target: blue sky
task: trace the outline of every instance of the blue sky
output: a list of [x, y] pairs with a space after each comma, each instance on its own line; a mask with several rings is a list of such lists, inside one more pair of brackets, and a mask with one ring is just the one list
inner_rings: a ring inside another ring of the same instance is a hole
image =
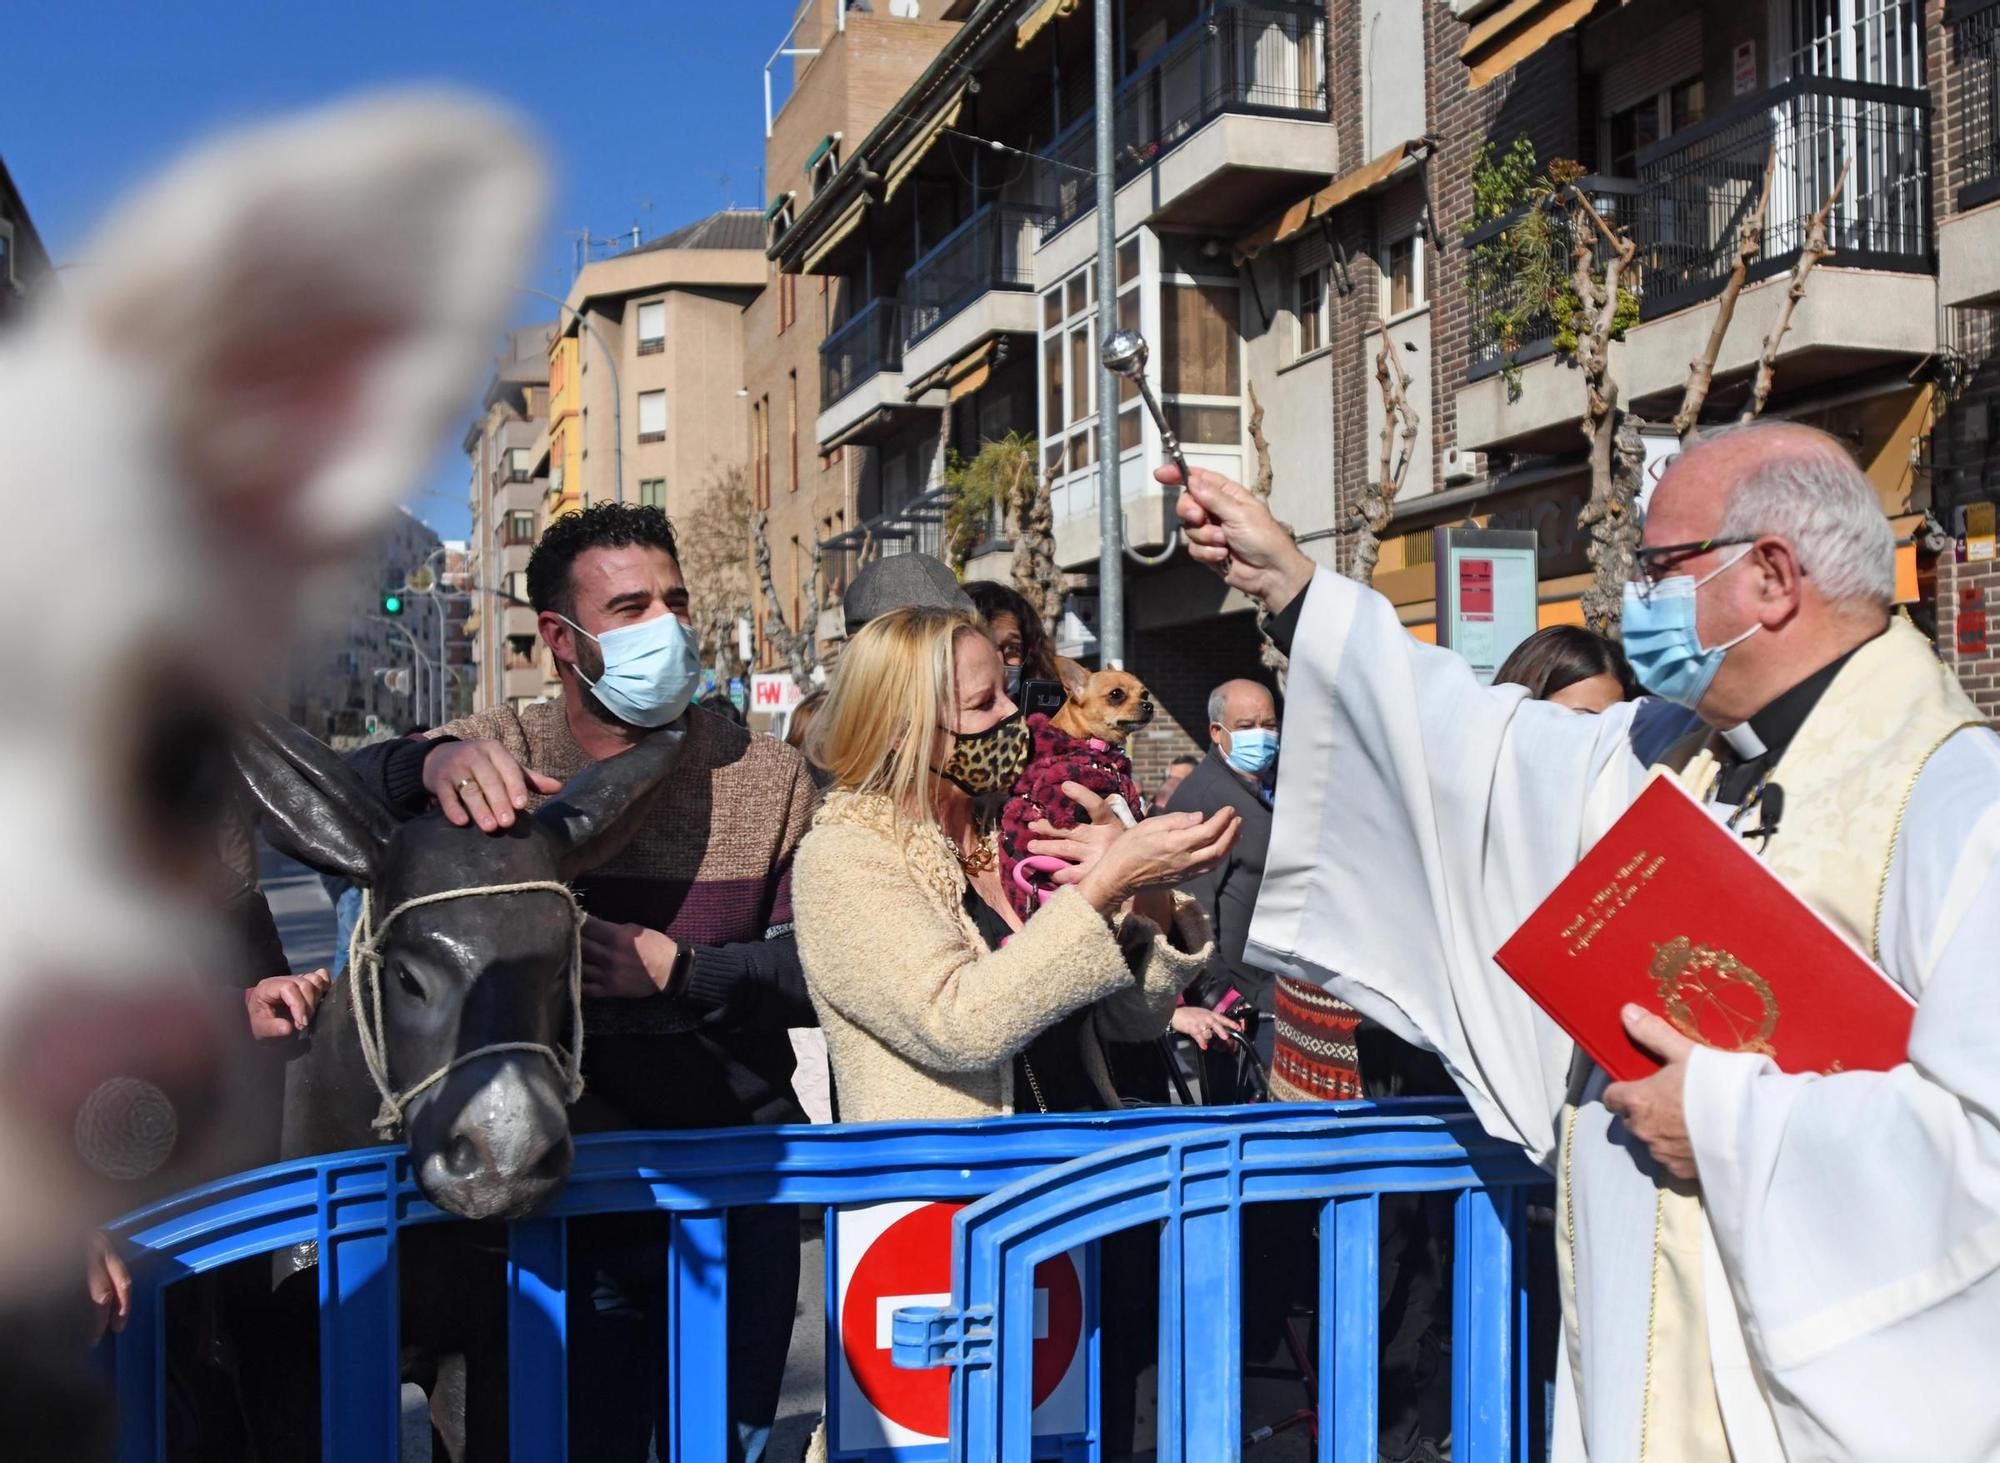
[[[56, 262], [72, 257], [112, 201], [190, 142], [217, 129], [376, 86], [436, 80], [484, 90], [510, 103], [540, 126], [558, 171], [548, 232], [527, 283], [560, 294], [569, 283], [575, 233], [614, 234], [637, 225], [650, 237], [725, 205], [758, 206], [763, 139], [762, 64], [781, 40], [793, 0], [598, 0], [498, 0], [478, 5], [456, 0], [201, 0], [132, 0], [125, 4], [72, 3], [9, 6], [7, 81], [0, 89], [0, 150]], [[466, 469], [455, 440], [445, 445], [413, 508], [447, 538], [464, 534]], [[537, 319], [537, 302], [522, 296], [519, 321]]]

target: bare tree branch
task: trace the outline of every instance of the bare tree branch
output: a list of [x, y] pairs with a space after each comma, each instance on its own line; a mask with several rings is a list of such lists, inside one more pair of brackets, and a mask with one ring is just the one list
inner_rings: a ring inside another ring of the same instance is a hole
[[1265, 409], [1258, 398], [1253, 385], [1246, 384], [1251, 411], [1248, 424], [1248, 433], [1253, 446], [1256, 469], [1250, 488], [1259, 498], [1269, 501], [1272, 489], [1274, 476], [1269, 443], [1263, 431]]
[[1725, 339], [1750, 268], [1762, 251], [1769, 201], [1776, 160], [1775, 142], [1768, 153], [1758, 203], [1739, 228], [1736, 252], [1728, 280], [1718, 302], [1718, 312], [1702, 356], [1691, 361], [1682, 403], [1672, 422], [1675, 430], [1684, 443], [1695, 428], [1712, 383], [1715, 364]]
[[1361, 535], [1348, 570], [1349, 576], [1362, 583], [1370, 583], [1380, 555], [1381, 537], [1392, 524], [1394, 504], [1412, 460], [1421, 420], [1408, 398], [1409, 376], [1395, 350], [1396, 344], [1386, 324], [1378, 320], [1372, 324], [1380, 331], [1380, 348], [1374, 372], [1381, 396], [1383, 416], [1377, 479], [1363, 498], [1356, 515]]
[[1817, 263], [1834, 252], [1828, 240], [1827, 222], [1844, 188], [1852, 162], [1850, 157], [1843, 165], [1832, 191], [1808, 222], [1803, 245], [1777, 318], [1765, 340], [1751, 393], [1739, 420], [1747, 422], [1757, 417], [1766, 405], [1773, 385], [1779, 349], [1797, 305], [1804, 297], [1808, 277]]
[[798, 688], [806, 694], [815, 689], [811, 674], [818, 664], [816, 629], [820, 606], [819, 573], [822, 551], [816, 540], [813, 548], [810, 574], [803, 588], [809, 596], [810, 615], [802, 608], [801, 617], [807, 622], [798, 627], [791, 626], [774, 584], [767, 532], [768, 513], [758, 511], [751, 520], [756, 572], [767, 608], [765, 631], [785, 661]]
[[[1619, 306], [1621, 281], [1636, 255], [1636, 244], [1620, 230], [1611, 229], [1579, 187], [1570, 186], [1573, 279], [1581, 316], [1576, 356], [1584, 378], [1587, 401], [1581, 427], [1587, 444], [1592, 494], [1578, 521], [1592, 532], [1589, 556], [1594, 572], [1593, 584], [1582, 597], [1586, 623], [1599, 633], [1616, 636], [1624, 585], [1630, 576], [1638, 535], [1636, 502], [1643, 459], [1636, 432], [1618, 408], [1619, 387], [1609, 370], [1612, 326]], [[1595, 267], [1595, 246], [1585, 221], [1589, 220], [1611, 251], [1600, 279]]]

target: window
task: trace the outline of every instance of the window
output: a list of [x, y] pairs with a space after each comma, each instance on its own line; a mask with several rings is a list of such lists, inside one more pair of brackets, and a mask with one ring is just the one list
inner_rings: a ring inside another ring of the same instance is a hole
[[639, 492], [639, 502], [640, 506], [665, 509], [665, 479], [661, 478], [640, 479], [638, 486]]
[[[1085, 473], [1096, 462], [1099, 366], [1096, 335], [1097, 283], [1095, 266], [1088, 266], [1044, 293], [1043, 311], [1041, 435], [1044, 467], [1066, 475]], [[1140, 240], [1134, 237], [1119, 247], [1116, 264], [1119, 326], [1140, 328]], [[1135, 449], [1142, 441], [1137, 390], [1131, 382], [1120, 380], [1118, 398], [1120, 451]], [[1077, 485], [1091, 493], [1091, 499], [1064, 497], [1057, 516], [1087, 512], [1095, 490], [1086, 483]]]
[[529, 604], [528, 577], [526, 570], [516, 570], [506, 576], [506, 591], [510, 598], [522, 604]]
[[513, 511], [508, 513], [505, 525], [505, 542], [508, 547], [533, 543], [535, 536], [535, 515], [530, 511]]
[[1238, 290], [1234, 283], [1164, 281], [1161, 288], [1161, 348], [1159, 356], [1165, 410], [1182, 442], [1241, 445], [1241, 361]]
[[1605, 156], [1608, 160], [1607, 172], [1613, 176], [1632, 178], [1638, 177], [1637, 155], [1663, 138], [1702, 121], [1705, 111], [1705, 86], [1698, 75], [1678, 83], [1610, 115], [1605, 122]]
[[644, 355], [664, 351], [666, 327], [665, 301], [652, 301], [639, 304], [637, 308], [637, 331], [638, 337], [637, 354]]
[[778, 334], [782, 334], [797, 321], [796, 275], [780, 272], [777, 277]]
[[549, 366], [549, 390], [552, 396], [562, 392], [566, 384], [566, 353], [560, 346], [550, 357]]
[[1322, 348], [1328, 341], [1326, 322], [1326, 271], [1324, 267], [1315, 267], [1298, 274], [1295, 287], [1296, 357], [1302, 358]]
[[528, 482], [531, 475], [531, 454], [527, 448], [511, 448], [502, 454], [501, 466], [503, 475], [509, 482]]
[[808, 157], [804, 170], [809, 182], [812, 194], [816, 196], [829, 183], [839, 167], [839, 152], [843, 134], [837, 131], [824, 138]]
[[1386, 307], [1385, 315], [1392, 318], [1423, 305], [1427, 298], [1424, 278], [1422, 242], [1420, 236], [1413, 234], [1389, 242], [1383, 249], [1382, 270], [1382, 299]]
[[667, 407], [665, 390], [639, 393], [638, 398], [638, 441], [642, 443], [662, 441], [666, 437], [667, 423]]
[[789, 438], [788, 461], [788, 491], [795, 493], [799, 487], [799, 427], [798, 374], [796, 368], [788, 372], [788, 424]]
[[771, 497], [771, 475], [769, 421], [769, 399], [767, 394], [752, 405], [753, 419], [752, 423], [755, 503], [759, 511], [769, 509]]

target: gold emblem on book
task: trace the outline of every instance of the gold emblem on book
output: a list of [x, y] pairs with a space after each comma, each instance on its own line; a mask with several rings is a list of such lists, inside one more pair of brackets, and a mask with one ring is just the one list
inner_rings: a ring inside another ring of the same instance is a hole
[[1657, 946], [1650, 971], [1669, 1023], [1689, 1038], [1725, 1052], [1746, 1052], [1776, 1056], [1771, 1040], [1780, 1014], [1779, 1002], [1766, 980], [1727, 951], [1695, 943], [1683, 935]]

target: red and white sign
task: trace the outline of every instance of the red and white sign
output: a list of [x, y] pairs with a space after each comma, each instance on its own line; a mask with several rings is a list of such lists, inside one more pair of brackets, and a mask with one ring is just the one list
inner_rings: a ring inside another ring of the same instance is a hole
[[[901, 1201], [841, 1208], [835, 1215], [836, 1300], [834, 1314], [837, 1398], [832, 1446], [836, 1456], [850, 1451], [917, 1446], [945, 1441], [949, 1414], [949, 1369], [905, 1370], [894, 1366], [891, 1354], [892, 1319], [898, 1308], [950, 1305], [952, 1220], [963, 1203]], [[1037, 1438], [1082, 1434], [1086, 1423], [1086, 1367], [1083, 1363], [1083, 1249], [1046, 1261], [1036, 1270], [1032, 1432]]]
[[751, 681], [749, 710], [754, 713], [781, 714], [795, 708], [804, 697], [792, 675], [782, 673], [753, 674]]
[[1459, 561], [1459, 618], [1466, 620], [1491, 620], [1494, 614], [1494, 567], [1491, 559], [1467, 558]]

